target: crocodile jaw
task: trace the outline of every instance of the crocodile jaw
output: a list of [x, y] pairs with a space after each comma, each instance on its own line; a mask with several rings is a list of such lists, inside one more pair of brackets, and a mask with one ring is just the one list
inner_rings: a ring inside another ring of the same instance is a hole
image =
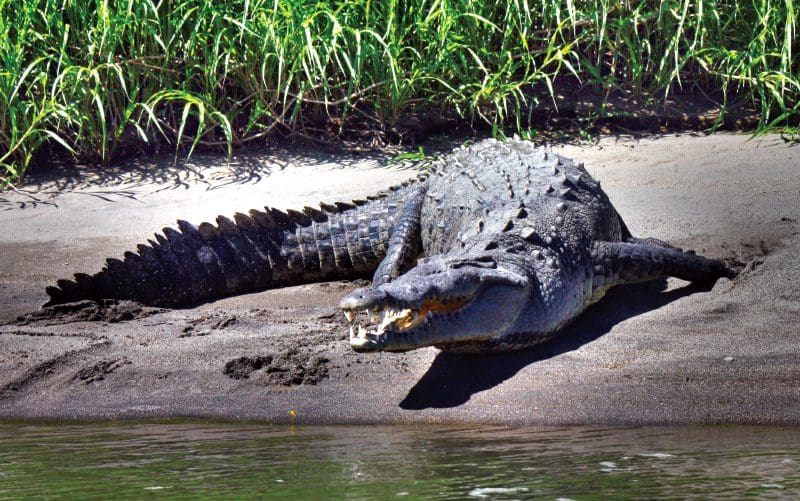
[[523, 310], [528, 296], [529, 280], [522, 274], [494, 263], [492, 268], [464, 266], [462, 259], [452, 268], [444, 258], [437, 258], [434, 262], [418, 266], [391, 282], [376, 287], [356, 290], [343, 298], [340, 305], [350, 324], [350, 345], [356, 351], [406, 351], [432, 345], [441, 346], [486, 339], [505, 333]]
[[385, 349], [389, 351], [404, 351], [415, 347], [402, 344], [389, 345], [387, 341], [389, 337], [397, 338], [401, 333], [410, 338], [409, 334], [422, 331], [443, 316], [455, 314], [462, 309], [475, 298], [469, 297], [457, 297], [449, 300], [425, 300], [418, 306], [399, 307], [388, 305], [360, 310], [345, 309], [344, 314], [350, 325], [350, 345], [357, 352], [379, 351]]

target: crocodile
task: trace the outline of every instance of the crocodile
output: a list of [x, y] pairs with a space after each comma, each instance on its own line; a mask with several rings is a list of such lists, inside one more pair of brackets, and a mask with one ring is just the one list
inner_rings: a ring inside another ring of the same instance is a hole
[[737, 274], [721, 261], [686, 252], [655, 238], [634, 238], [596, 179], [580, 164], [533, 143], [515, 138], [506, 142], [486, 139], [433, 162], [425, 173], [367, 199], [285, 211], [267, 208], [195, 226], [179, 219], [178, 229], [168, 228], [121, 259], [108, 259], [105, 267], [95, 275], [81, 274], [47, 288], [50, 300], [45, 306], [87, 299], [129, 299], [153, 306], [186, 307], [225, 296], [302, 283], [373, 276], [371, 285], [349, 293], [339, 303], [350, 325], [350, 346], [358, 352], [405, 351], [432, 345], [450, 351], [482, 353], [523, 349], [552, 338], [614, 285], [671, 277], [708, 285]]

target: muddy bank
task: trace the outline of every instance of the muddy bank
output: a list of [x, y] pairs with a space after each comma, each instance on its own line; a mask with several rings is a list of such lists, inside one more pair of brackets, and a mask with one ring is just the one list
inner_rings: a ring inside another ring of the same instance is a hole
[[150, 165], [129, 166], [90, 180], [80, 170], [65, 178], [40, 179], [26, 191], [0, 193], [0, 416], [86, 418], [193, 416], [331, 423], [394, 422], [603, 423], [750, 422], [800, 423], [800, 263], [800, 172], [797, 151], [776, 137], [750, 139], [745, 135], [723, 134], [707, 137], [681, 135], [634, 141], [610, 137], [593, 146], [557, 148], [585, 162], [636, 235], [658, 237], [704, 254], [727, 259], [744, 270], [736, 280], [722, 280], [711, 290], [700, 290], [676, 279], [617, 290], [592, 308], [559, 339], [532, 351], [500, 356], [452, 356], [431, 348], [404, 354], [359, 355], [349, 350], [344, 320], [335, 307], [340, 296], [359, 284], [338, 282], [300, 286], [229, 298], [187, 310], [162, 310], [125, 303], [88, 304], [64, 309], [53, 315], [28, 315], [47, 299], [43, 287], [76, 271], [96, 272], [106, 257], [118, 256], [178, 217], [197, 222], [265, 205], [287, 208], [361, 197], [414, 175], [409, 169], [382, 167], [378, 158], [326, 158], [322, 155], [277, 154], [241, 158], [231, 165], [216, 157], [195, 157], [191, 170], [181, 171]]

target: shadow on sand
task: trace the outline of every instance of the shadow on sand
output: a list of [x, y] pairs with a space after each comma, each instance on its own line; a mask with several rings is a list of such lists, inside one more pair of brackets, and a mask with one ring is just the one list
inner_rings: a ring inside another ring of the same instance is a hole
[[692, 294], [710, 289], [692, 284], [666, 292], [666, 279], [652, 282], [616, 287], [607, 296], [590, 308], [556, 338], [540, 345], [523, 351], [493, 355], [474, 355], [439, 352], [431, 366], [399, 405], [405, 410], [419, 410], [429, 408], [450, 408], [466, 403], [474, 394], [494, 387], [509, 379], [526, 366], [577, 349], [607, 333], [618, 323]]
[[[272, 173], [292, 166], [335, 165], [343, 169], [359, 165], [371, 160], [381, 166], [405, 169], [415, 169], [414, 161], [391, 162], [392, 156], [401, 153], [400, 149], [383, 151], [375, 150], [355, 150], [311, 148], [299, 144], [276, 148], [253, 148], [239, 152], [230, 159], [221, 154], [205, 153], [195, 153], [189, 158], [163, 154], [139, 157], [132, 157], [102, 166], [75, 165], [67, 163], [32, 165], [26, 175], [22, 188], [30, 192], [100, 189], [116, 189], [120, 184], [130, 187], [157, 186], [161, 189], [186, 189], [191, 184], [207, 184], [210, 190], [231, 184], [258, 184]], [[439, 150], [446, 151], [444, 147], [440, 145]]]
[[57, 162], [32, 166], [26, 174], [23, 185], [0, 192], [0, 210], [23, 210], [46, 206], [59, 207], [55, 196], [67, 193], [98, 198], [110, 203], [122, 198], [137, 200], [143, 189], [156, 192], [188, 189], [198, 184], [210, 192], [231, 185], [254, 185], [263, 181], [275, 172], [294, 166], [329, 165], [344, 169], [372, 162], [381, 167], [413, 171], [418, 170], [414, 160], [392, 160], [394, 153], [375, 150], [331, 151], [320, 149], [305, 149], [298, 146], [290, 146], [278, 149], [253, 149], [239, 153], [230, 159], [223, 155], [207, 153], [196, 153], [189, 159], [167, 155], [156, 155], [125, 159], [106, 166], [91, 166]]

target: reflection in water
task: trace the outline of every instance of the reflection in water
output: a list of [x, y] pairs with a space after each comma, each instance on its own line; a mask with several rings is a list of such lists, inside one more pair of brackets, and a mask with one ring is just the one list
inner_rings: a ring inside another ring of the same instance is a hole
[[639, 498], [731, 496], [796, 497], [800, 492], [800, 433], [795, 429], [748, 427], [585, 428], [415, 427], [284, 427], [250, 424], [168, 423], [58, 424], [31, 424], [0, 422], [0, 498], [50, 496], [130, 497], [211, 495], [217, 496], [384, 499], [388, 497], [505, 499], [524, 498], [570, 499], [623, 496]]

